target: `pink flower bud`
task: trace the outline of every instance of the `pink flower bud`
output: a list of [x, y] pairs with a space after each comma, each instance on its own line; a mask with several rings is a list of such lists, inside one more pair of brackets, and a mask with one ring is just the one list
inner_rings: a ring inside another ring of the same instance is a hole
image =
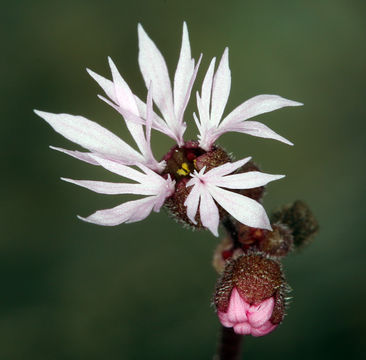
[[224, 327], [232, 327], [235, 333], [243, 335], [263, 336], [273, 331], [284, 318], [286, 301], [285, 295], [289, 290], [282, 271], [280, 263], [276, 260], [270, 258], [263, 253], [257, 252], [258, 253], [243, 254], [226, 262], [225, 268], [216, 286], [216, 290], [214, 298], [218, 316], [221, 323]]
[[271, 323], [270, 318], [272, 317], [275, 301], [273, 297], [267, 299], [256, 305], [251, 305], [242, 298], [236, 288], [233, 288], [230, 298], [227, 312], [218, 311], [218, 316], [222, 325], [226, 327], [233, 327], [235, 333], [243, 335], [263, 336], [274, 330], [278, 326]]

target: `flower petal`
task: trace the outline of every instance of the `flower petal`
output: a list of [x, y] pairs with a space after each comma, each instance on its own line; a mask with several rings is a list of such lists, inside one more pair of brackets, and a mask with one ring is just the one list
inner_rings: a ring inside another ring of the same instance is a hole
[[[174, 140], [176, 140], [176, 136], [172, 131], [167, 125], [162, 118], [153, 111], [153, 120], [152, 127], [157, 130], [170, 137]], [[136, 104], [137, 104], [140, 115], [142, 118], [146, 119], [146, 104], [140, 99], [136, 96], [135, 95]]]
[[223, 176], [233, 172], [244, 165], [249, 161], [251, 160], [251, 156], [234, 162], [228, 162], [224, 164], [214, 168], [210, 170], [204, 175], [207, 179], [209, 176], [212, 180], [212, 184], [216, 184], [216, 179]]
[[90, 155], [91, 153], [76, 151], [69, 150], [57, 147], [51, 146], [50, 147], [51, 149], [59, 151], [73, 157], [77, 159], [88, 163], [94, 165], [99, 165], [99, 163], [93, 159]]
[[248, 319], [251, 326], [257, 328], [262, 326], [263, 325], [271, 318], [274, 306], [274, 299], [275, 298], [271, 297], [258, 304], [259, 305], [253, 305], [249, 308], [248, 313]]
[[[210, 108], [211, 100], [212, 86], [214, 70], [216, 58], [213, 58], [210, 64], [202, 84], [200, 103], [197, 103], [200, 118], [201, 126], [204, 131], [209, 128], [210, 118]], [[201, 136], [204, 137], [205, 133], [201, 133]]]
[[153, 208], [155, 201], [155, 196], [152, 196], [141, 199], [127, 202], [123, 204], [110, 209], [102, 210], [98, 211], [86, 218], [78, 216], [78, 218], [84, 221], [100, 225], [109, 226], [113, 226], [118, 225], [122, 223], [127, 223], [136, 222], [145, 219], [151, 212]]
[[245, 121], [240, 123], [239, 123], [228, 126], [221, 127], [218, 131], [220, 135], [226, 132], [236, 132], [245, 133], [250, 135], [259, 137], [266, 138], [274, 139], [292, 146], [293, 143], [278, 134], [265, 125], [259, 122], [253, 121]]
[[265, 211], [262, 205], [254, 200], [239, 194], [229, 191], [220, 188], [215, 186], [210, 186], [210, 193], [217, 203], [223, 208], [232, 216], [241, 223], [251, 227], [267, 229], [272, 231], [269, 220]]
[[223, 187], [231, 189], [249, 189], [258, 187], [263, 186], [269, 183], [269, 182], [283, 178], [286, 175], [273, 175], [260, 172], [256, 171], [251, 171], [249, 172], [225, 176], [219, 178], [215, 183], [216, 187], [217, 186]]
[[217, 314], [221, 323], [224, 327], [233, 327], [233, 325], [231, 321], [229, 321], [227, 313], [225, 312], [218, 311], [218, 313]]
[[235, 333], [241, 335], [246, 335], [250, 334], [252, 329], [249, 323], [245, 322], [241, 323], [239, 323], [234, 325], [233, 328]]
[[146, 186], [146, 184], [139, 184], [119, 183], [115, 183], [99, 181], [83, 180], [76, 180], [65, 178], [60, 178], [65, 181], [88, 189], [95, 192], [103, 194], [124, 194], [147, 195], [156, 195], [156, 188]]
[[154, 88], [153, 98], [168, 124], [174, 130], [175, 115], [174, 112], [171, 85], [167, 67], [164, 58], [154, 43], [145, 32], [140, 23], [138, 26], [139, 48], [139, 55], [138, 59], [141, 72], [145, 81], [147, 89], [152, 81]]
[[83, 117], [66, 114], [56, 114], [35, 110], [35, 113], [49, 123], [53, 127], [55, 131], [59, 133], [69, 140], [93, 152], [115, 156], [129, 164], [136, 162], [142, 162], [144, 157], [126, 143], [108, 130], [98, 124]]
[[118, 104], [123, 108], [131, 112], [136, 115], [139, 115], [138, 109], [135, 100], [135, 98], [131, 90], [125, 81], [120, 74], [112, 59], [108, 56], [108, 60], [112, 75], [114, 87], [115, 87], [115, 92]]
[[200, 195], [200, 185], [196, 185], [191, 188], [191, 189], [184, 203], [184, 204], [187, 208], [187, 215], [188, 217], [192, 223], [197, 224], [197, 222], [195, 219], [196, 216], [199, 203]]
[[202, 224], [212, 232], [215, 237], [219, 236], [218, 232], [219, 220], [220, 220], [218, 208], [209, 192], [205, 187], [201, 187], [200, 196], [201, 201], [200, 202], [200, 217]]
[[[144, 174], [128, 166], [126, 166], [115, 161], [103, 158], [97, 155], [93, 154], [94, 155], [91, 155], [94, 160], [98, 162], [101, 166], [110, 171], [116, 174], [121, 176], [141, 183], [146, 182], [147, 178], [146, 179], [146, 174]], [[151, 177], [151, 181], [155, 180], [153, 179], [155, 178]], [[156, 174], [156, 175], [160, 177], [160, 176]]]
[[289, 100], [277, 95], [258, 95], [246, 101], [233, 110], [223, 121], [221, 124], [223, 126], [234, 123], [240, 122], [258, 115], [269, 112], [288, 106], [300, 106], [304, 104], [295, 101]]
[[233, 324], [240, 323], [247, 321], [247, 317], [246, 312], [250, 309], [250, 305], [245, 302], [244, 299], [242, 299], [237, 290], [235, 286], [231, 293], [229, 305], [227, 313], [229, 321], [231, 321]]
[[87, 68], [88, 69], [86, 69], [88, 73], [99, 85], [104, 91], [105, 93], [113, 102], [118, 103], [117, 97], [115, 91], [115, 87], [113, 82], [105, 78], [91, 70]]
[[[115, 88], [115, 92], [118, 102], [119, 106], [124, 110], [126, 110], [134, 115], [139, 116], [139, 112], [136, 103], [135, 98], [131, 90], [125, 81], [120, 74], [112, 59], [109, 56], [108, 59], [111, 71]], [[136, 143], [139, 149], [143, 155], [146, 155], [146, 144], [143, 130], [142, 125], [129, 121], [125, 118], [127, 127]]]
[[228, 48], [226, 48], [224, 52], [217, 70], [213, 79], [212, 96], [211, 117], [211, 121], [213, 125], [218, 126], [223, 114], [225, 107], [227, 103], [230, 91], [231, 85], [231, 75], [229, 67], [228, 54]]
[[185, 110], [188, 104], [191, 93], [197, 74], [202, 58], [202, 54], [201, 54], [195, 67], [192, 75], [190, 80], [188, 84], [188, 88], [184, 97], [183, 102], [177, 117], [177, 120], [181, 127], [182, 136], [184, 133], [186, 128], [186, 124], [184, 123], [183, 125], [183, 118]]
[[191, 51], [188, 32], [186, 22], [183, 22], [183, 29], [182, 42], [180, 54], [174, 79], [174, 107], [176, 118], [179, 119], [182, 112], [184, 112], [184, 104], [190, 81], [193, 74], [194, 68], [194, 61], [191, 57]]
[[278, 326], [273, 324], [269, 321], [268, 320], [265, 324], [258, 328], [251, 328], [251, 332], [252, 336], [256, 337], [263, 336], [273, 331], [273, 330]]

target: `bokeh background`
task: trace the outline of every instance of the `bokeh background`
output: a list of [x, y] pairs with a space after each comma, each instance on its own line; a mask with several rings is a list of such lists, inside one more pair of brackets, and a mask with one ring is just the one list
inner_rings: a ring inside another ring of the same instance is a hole
[[[88, 215], [96, 210], [117, 205], [125, 197], [99, 195], [60, 181], [60, 177], [115, 180], [112, 174], [49, 149], [48, 145], [78, 148], [57, 134], [43, 121], [32, 113], [32, 109], [79, 114], [96, 121], [129, 141], [129, 137], [119, 115], [95, 97], [101, 91], [85, 70], [86, 66], [109, 78], [107, 55], [111, 56], [134, 91], [145, 98], [146, 92], [137, 64], [137, 23], [141, 22], [165, 56], [172, 76], [180, 49], [182, 22], [187, 20], [194, 58], [204, 53], [199, 80], [213, 56], [221, 56], [225, 46], [229, 46], [232, 75], [232, 89], [228, 110], [256, 94], [273, 93], [306, 103], [303, 108], [287, 108], [261, 116], [260, 120], [296, 144], [293, 148], [281, 143], [240, 134], [226, 134], [219, 142], [239, 158], [252, 154], [265, 172], [288, 174], [286, 178], [271, 185], [265, 199], [265, 206], [269, 212], [279, 205], [298, 199], [306, 200], [320, 221], [321, 230], [311, 247], [285, 260], [285, 268], [294, 298], [284, 323], [272, 334], [262, 338], [246, 337], [244, 359], [357, 359], [365, 356], [365, 283], [364, 188], [365, 184], [366, 2], [341, 0], [307, 1], [198, 1], [192, 0], [78, 1], [14, 0], [1, 4], [1, 146], [0, 339], [0, 359], [110, 359], [210, 359], [215, 351], [219, 323], [209, 302], [217, 276], [211, 266], [212, 252], [218, 241], [209, 232], [190, 232], [162, 214], [154, 214], [143, 222], [110, 228], [100, 227], [77, 220], [76, 214]], [[173, 142], [154, 132], [153, 145], [156, 153], [161, 157]], [[191, 114], [195, 109], [194, 100], [185, 114], [190, 127], [187, 138], [196, 133]]]

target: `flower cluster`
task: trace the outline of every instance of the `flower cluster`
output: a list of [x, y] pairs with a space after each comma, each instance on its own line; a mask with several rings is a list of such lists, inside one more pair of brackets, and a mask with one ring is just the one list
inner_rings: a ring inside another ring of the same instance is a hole
[[[37, 114], [53, 127], [56, 132], [88, 151], [82, 151], [51, 147], [82, 161], [101, 167], [130, 181], [115, 183], [101, 181], [61, 179], [101, 194], [131, 194], [144, 196], [140, 199], [129, 201], [110, 209], [100, 210], [80, 220], [100, 225], [110, 226], [143, 220], [153, 211], [158, 212], [164, 205], [178, 220], [195, 228], [207, 228], [213, 235], [218, 236], [219, 223], [224, 226], [228, 234], [216, 250], [213, 264], [220, 276], [216, 286], [214, 301], [219, 319], [224, 328], [233, 328], [232, 334], [263, 336], [273, 330], [283, 321], [289, 288], [284, 277], [280, 260], [293, 250], [309, 242], [318, 228], [317, 222], [306, 205], [298, 201], [275, 212], [270, 221], [261, 203], [265, 185], [284, 176], [262, 173], [249, 156], [236, 161], [216, 143], [220, 136], [228, 132], [237, 132], [280, 141], [289, 145], [293, 144], [263, 124], [249, 119], [286, 106], [298, 106], [303, 104], [274, 95], [258, 95], [244, 102], [224, 116], [231, 86], [231, 74], [229, 66], [229, 50], [225, 50], [215, 70], [216, 58], [212, 59], [202, 82], [200, 92], [196, 93], [197, 112], [193, 113], [193, 119], [198, 129], [197, 139], [188, 141], [183, 138], [187, 125], [184, 116], [201, 62], [202, 54], [196, 62], [192, 57], [187, 27], [184, 22], [180, 54], [172, 85], [164, 58], [142, 27], [138, 24], [139, 51], [138, 62], [147, 89], [146, 102], [134, 94], [117, 69], [112, 60], [108, 58], [112, 80], [107, 79], [88, 69], [88, 73], [99, 85], [106, 94], [97, 96], [118, 112], [124, 120], [127, 128], [135, 142], [137, 150], [108, 130], [94, 122], [83, 117], [66, 114], [55, 114], [34, 110]], [[160, 161], [154, 157], [151, 145], [152, 130], [160, 132], [171, 138], [175, 143]]]
[[[187, 126], [184, 115], [200, 65], [202, 54], [196, 62], [192, 57], [187, 27], [184, 22], [181, 49], [172, 87], [165, 61], [159, 50], [140, 25], [138, 27], [139, 49], [138, 63], [148, 91], [146, 102], [134, 94], [117, 69], [112, 60], [108, 58], [112, 80], [107, 79], [88, 69], [88, 73], [100, 86], [106, 95], [99, 97], [121, 114], [137, 146], [137, 150], [109, 131], [96, 123], [83, 117], [66, 114], [56, 114], [40, 111], [35, 112], [66, 138], [84, 148], [87, 152], [51, 147], [82, 161], [102, 167], [135, 183], [115, 183], [96, 181], [62, 179], [102, 194], [134, 194], [147, 196], [141, 199], [126, 202], [111, 209], [101, 210], [81, 220], [108, 226], [143, 220], [153, 211], [158, 212], [164, 204], [180, 219], [192, 226], [208, 228], [217, 237], [219, 222], [228, 215], [243, 224], [256, 228], [271, 229], [267, 215], [261, 204], [254, 199], [244, 195], [247, 190], [261, 187], [284, 176], [243, 170], [250, 157], [233, 162], [230, 156], [214, 142], [225, 132], [238, 132], [260, 137], [274, 139], [292, 145], [289, 141], [259, 122], [247, 120], [258, 115], [288, 106], [298, 106], [303, 104], [274, 95], [260, 95], [247, 100], [223, 118], [231, 87], [228, 52], [226, 48], [215, 72], [215, 57], [211, 62], [202, 83], [201, 92], [196, 94], [198, 113], [192, 114], [199, 132], [197, 141], [185, 141], [183, 137]], [[168, 136], [177, 143], [160, 162], [154, 157], [151, 147], [151, 136], [152, 128]]]

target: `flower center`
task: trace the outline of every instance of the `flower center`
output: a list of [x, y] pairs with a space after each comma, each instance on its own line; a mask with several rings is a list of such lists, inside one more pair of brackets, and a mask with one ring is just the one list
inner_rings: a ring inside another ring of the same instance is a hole
[[170, 174], [171, 178], [176, 180], [178, 182], [184, 178], [189, 176], [194, 170], [198, 170], [196, 159], [207, 152], [198, 147], [198, 144], [194, 142], [187, 142], [181, 147], [175, 146], [163, 157], [167, 164], [163, 174]]
[[[171, 197], [167, 198], [165, 205], [175, 217], [185, 223], [197, 228], [201, 228], [202, 224], [199, 217], [199, 214], [196, 215], [197, 224], [193, 224], [187, 217], [187, 209], [185, 205], [185, 201], [192, 188], [186, 186], [190, 178], [190, 174], [195, 170], [199, 172], [205, 166], [205, 172], [231, 161], [230, 156], [222, 149], [216, 146], [209, 151], [206, 151], [199, 147], [197, 142], [190, 141], [192, 142], [186, 142], [182, 147], [174, 146], [163, 158], [166, 162], [166, 167], [163, 172], [162, 175], [167, 177], [168, 175], [176, 181], [175, 190]], [[223, 211], [219, 206], [219, 211], [223, 213]]]

